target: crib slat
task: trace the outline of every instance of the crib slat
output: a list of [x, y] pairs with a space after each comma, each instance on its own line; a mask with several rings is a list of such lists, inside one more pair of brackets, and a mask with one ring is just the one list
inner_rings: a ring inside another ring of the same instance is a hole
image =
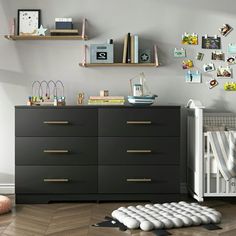
[[209, 136], [207, 139], [207, 193], [210, 193], [210, 147]]
[[217, 167], [216, 180], [216, 193], [219, 193], [220, 191], [220, 175], [218, 163], [217, 162]]
[[230, 181], [226, 181], [226, 193], [229, 193], [229, 189]]

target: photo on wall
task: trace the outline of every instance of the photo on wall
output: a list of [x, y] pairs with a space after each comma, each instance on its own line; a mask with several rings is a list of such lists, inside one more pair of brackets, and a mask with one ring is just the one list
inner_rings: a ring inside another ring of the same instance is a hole
[[210, 79], [212, 80], [208, 81], [209, 87], [209, 89], [211, 89], [217, 86], [218, 85], [218, 81], [215, 79]]
[[236, 63], [236, 57], [234, 56], [229, 56], [226, 60], [226, 61], [228, 64], [229, 65], [235, 65]]
[[193, 61], [191, 60], [184, 60], [182, 64], [182, 68], [185, 69], [189, 69], [193, 67]]
[[217, 70], [217, 77], [224, 78], [232, 78], [232, 72], [230, 67], [219, 67]]
[[182, 35], [182, 44], [191, 45], [198, 45], [198, 35], [194, 33], [191, 34], [185, 33]]
[[236, 44], [234, 43], [232, 43], [228, 45], [228, 53], [231, 54], [236, 54]]
[[221, 38], [217, 36], [211, 36], [213, 37], [207, 36], [208, 37], [204, 36], [202, 38], [202, 48], [205, 49], [221, 49]]
[[220, 28], [219, 29], [220, 33], [224, 36], [227, 36], [233, 29], [229, 24], [225, 24]]
[[203, 67], [204, 72], [210, 72], [215, 70], [215, 67], [213, 63], [207, 63], [209, 64], [204, 64]]
[[185, 82], [188, 83], [201, 83], [202, 81], [202, 77], [200, 72], [198, 71], [190, 71], [190, 70], [186, 72], [185, 77]]
[[228, 82], [224, 84], [224, 90], [227, 91], [236, 91], [236, 83], [234, 82]]
[[212, 52], [212, 54], [211, 59], [214, 60], [219, 60], [224, 61], [225, 57], [224, 53], [221, 51], [216, 51]]
[[180, 48], [180, 49], [175, 48], [174, 51], [174, 57], [177, 58], [182, 58], [186, 57], [186, 50], [184, 48]]

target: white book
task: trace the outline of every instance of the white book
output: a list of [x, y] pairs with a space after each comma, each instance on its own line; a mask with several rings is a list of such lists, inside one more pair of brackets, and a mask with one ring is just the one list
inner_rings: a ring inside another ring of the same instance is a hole
[[72, 22], [72, 18], [55, 18], [55, 22]]
[[138, 63], [139, 61], [139, 46], [138, 39], [138, 35], [134, 35], [134, 63]]

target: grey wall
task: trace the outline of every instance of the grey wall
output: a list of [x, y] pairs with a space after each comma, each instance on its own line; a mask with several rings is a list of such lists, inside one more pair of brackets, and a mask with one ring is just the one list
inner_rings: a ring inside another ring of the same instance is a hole
[[[200, 0], [196, 1], [190, 0], [128, 0], [31, 0], [0, 0], [0, 34], [8, 34], [8, 20], [16, 16], [18, 8], [37, 8], [42, 9], [42, 15], [43, 25], [47, 27], [53, 27], [55, 17], [73, 17], [74, 21], [80, 21], [83, 17], [87, 17], [89, 21], [89, 35], [93, 38], [87, 43], [103, 43], [109, 38], [113, 38], [119, 50], [124, 36], [127, 32], [138, 33], [142, 42], [142, 47], [150, 47], [154, 42], [158, 45], [160, 59], [162, 66], [158, 68], [85, 68], [78, 67], [78, 63], [82, 60], [83, 56], [81, 48], [84, 42], [78, 41], [36, 41], [14, 42], [6, 40], [1, 36], [0, 41], [0, 106], [1, 110], [0, 121], [0, 184], [14, 184], [14, 105], [24, 104], [31, 90], [31, 81], [36, 80], [55, 80], [60, 79], [65, 83], [67, 104], [75, 104], [77, 91], [84, 91], [87, 96], [97, 94], [100, 89], [108, 89], [112, 95], [127, 95], [129, 91], [128, 79], [142, 71], [146, 74], [151, 90], [159, 96], [156, 104], [174, 104], [185, 105], [190, 98], [199, 99], [209, 108], [221, 110], [236, 111], [234, 92], [225, 92], [222, 87], [224, 80], [220, 80], [220, 86], [210, 91], [205, 83], [211, 76], [205, 73], [202, 84], [186, 84], [181, 66], [181, 59], [172, 58], [172, 52], [175, 47], [181, 47], [181, 33], [186, 32], [195, 32], [201, 35], [207, 34], [214, 35], [218, 33], [218, 28], [224, 23], [228, 23], [236, 28], [236, 2], [232, 0], [225, 1], [217, 0]], [[223, 50], [228, 43], [236, 43], [236, 29], [227, 37], [222, 39]], [[200, 46], [187, 46], [187, 53], [189, 58], [195, 57], [196, 52], [201, 51]], [[182, 182], [185, 182], [185, 156], [182, 155]], [[204, 63], [210, 61], [210, 51], [207, 51]], [[201, 69], [203, 62], [196, 63], [196, 68]]]

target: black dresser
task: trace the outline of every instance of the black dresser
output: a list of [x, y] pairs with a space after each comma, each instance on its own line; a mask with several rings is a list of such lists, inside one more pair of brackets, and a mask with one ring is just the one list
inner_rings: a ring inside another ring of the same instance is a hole
[[115, 107], [74, 106], [58, 107], [37, 107], [17, 106], [15, 110], [15, 165], [16, 203], [46, 203], [50, 201], [73, 201], [82, 200], [86, 201], [95, 200], [99, 201], [106, 200], [178, 200], [180, 188], [180, 106], [162, 106], [140, 107], [123, 106]]

